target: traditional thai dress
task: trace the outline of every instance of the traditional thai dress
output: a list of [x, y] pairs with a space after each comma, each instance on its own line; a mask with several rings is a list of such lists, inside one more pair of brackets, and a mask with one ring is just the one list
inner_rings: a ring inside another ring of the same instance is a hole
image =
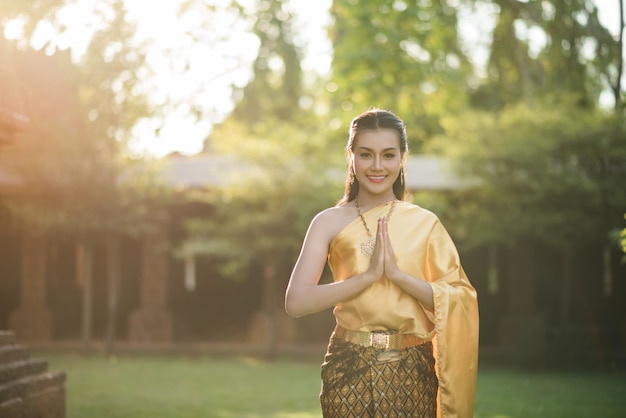
[[[334, 310], [337, 325], [331, 337], [322, 369], [321, 405], [324, 417], [451, 417], [468, 418], [473, 416], [477, 367], [478, 339], [478, 312], [476, 292], [463, 271], [455, 244], [435, 214], [411, 203], [397, 201], [388, 225], [389, 236], [400, 270], [427, 281], [432, 287], [434, 295], [434, 312], [384, 277], [352, 299], [337, 305]], [[336, 235], [330, 245], [328, 258], [334, 281], [346, 280], [366, 270], [371, 259], [361, 251], [360, 244], [369, 237], [361, 221], [357, 218]], [[370, 229], [375, 233], [378, 218], [387, 214], [390, 207], [388, 202], [362, 214]]]

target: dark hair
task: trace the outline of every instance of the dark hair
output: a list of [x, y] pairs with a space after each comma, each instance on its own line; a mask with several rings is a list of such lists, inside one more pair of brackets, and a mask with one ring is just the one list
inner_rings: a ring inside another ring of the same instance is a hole
[[[351, 156], [354, 151], [354, 146], [359, 133], [365, 130], [390, 129], [395, 130], [398, 134], [401, 155], [403, 162], [408, 151], [408, 145], [405, 124], [400, 118], [390, 111], [373, 108], [355, 117], [350, 124], [349, 136], [346, 148], [346, 155], [348, 163], [348, 171], [343, 198], [338, 203], [338, 205], [347, 203], [355, 199], [359, 190], [359, 183], [351, 166]], [[405, 185], [404, 172], [406, 170], [402, 169], [398, 177], [393, 184], [393, 192], [397, 199], [403, 200], [408, 196], [409, 192]]]

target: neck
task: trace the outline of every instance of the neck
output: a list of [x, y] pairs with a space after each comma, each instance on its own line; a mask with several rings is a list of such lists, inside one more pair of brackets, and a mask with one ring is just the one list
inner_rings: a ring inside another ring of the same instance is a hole
[[393, 193], [380, 195], [368, 195], [370, 194], [359, 193], [356, 198], [358, 201], [361, 208], [367, 209], [387, 203], [396, 199], [395, 195]]

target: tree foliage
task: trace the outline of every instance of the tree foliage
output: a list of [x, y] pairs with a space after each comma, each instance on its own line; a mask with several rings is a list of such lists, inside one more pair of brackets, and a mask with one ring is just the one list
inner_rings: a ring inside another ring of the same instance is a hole
[[[622, 262], [626, 264], [626, 228], [623, 228], [620, 232], [619, 230], [618, 244], [621, 248], [624, 254], [622, 257]], [[626, 215], [625, 214], [624, 219], [626, 219]]]
[[15, 1], [4, 0], [0, 2], [0, 27], [4, 28], [8, 20], [18, 17], [24, 22], [24, 33], [23, 40], [27, 43], [32, 37], [38, 25], [42, 22], [50, 22], [58, 31], [62, 30], [59, 24], [55, 24], [55, 14], [64, 6], [72, 3], [76, 0], [39, 0]]
[[[621, 36], [615, 37], [599, 22], [597, 6], [590, 0], [558, 0], [538, 1], [480, 0], [465, 2], [396, 2], [385, 4], [371, 1], [336, 0], [332, 3], [330, 36], [333, 43], [332, 81], [337, 90], [329, 96], [335, 113], [373, 105], [394, 109], [405, 119], [415, 150], [442, 153], [454, 160], [461, 177], [475, 179], [476, 183], [467, 193], [459, 192], [466, 199], [457, 208], [463, 216], [457, 218], [459, 228], [465, 228], [469, 245], [498, 241], [512, 242], [530, 234], [555, 245], [583, 239], [604, 240], [608, 230], [614, 226], [624, 200], [623, 193], [617, 191], [624, 180], [623, 161], [624, 134], [620, 117], [605, 114], [600, 110], [599, 95], [621, 79]], [[493, 23], [485, 71], [470, 66], [469, 52], [473, 47], [460, 38], [460, 25], [488, 24], [491, 18]], [[467, 22], [468, 13], [477, 20]], [[492, 15], [479, 15], [487, 9]]]
[[342, 177], [331, 167], [339, 167], [342, 163], [337, 152], [329, 153], [315, 125], [307, 128], [291, 124], [276, 124], [269, 122], [257, 125], [253, 132], [232, 119], [227, 121], [214, 132], [216, 143], [223, 143], [222, 135], [227, 136], [230, 142], [237, 145], [237, 174], [227, 186], [202, 193], [190, 193], [191, 201], [200, 201], [215, 209], [209, 218], [191, 218], [186, 223], [187, 238], [178, 248], [177, 254], [182, 257], [190, 255], [210, 257], [221, 262], [225, 276], [236, 278], [253, 265], [270, 265], [276, 270], [286, 272], [293, 262], [309, 222], [318, 211], [333, 204], [340, 198]]
[[[23, 183], [22, 192], [13, 198], [11, 204], [14, 214], [31, 227], [81, 233], [102, 230], [128, 231], [130, 227], [138, 226], [137, 220], [147, 213], [146, 206], [139, 203], [156, 198], [158, 186], [150, 178], [149, 169], [139, 167], [125, 156], [125, 143], [134, 124], [149, 111], [145, 96], [137, 88], [144, 66], [144, 57], [138, 46], [133, 43], [134, 27], [126, 21], [122, 1], [112, 1], [102, 10], [103, 26], [94, 34], [90, 45], [80, 62], [75, 63], [69, 51], [36, 50], [3, 40], [3, 52], [30, 90], [32, 106], [30, 110], [32, 125], [12, 146], [2, 151], [3, 162]], [[54, 13], [59, 5], [52, 2], [44, 17], [54, 22]], [[15, 8], [16, 18], [25, 11]]]
[[256, 7], [253, 11], [237, 3], [233, 4], [242, 18], [253, 22], [251, 30], [259, 40], [259, 49], [252, 67], [251, 81], [235, 93], [235, 110], [225, 121], [216, 126], [208, 141], [212, 152], [236, 157], [240, 165], [236, 182], [200, 198], [216, 210], [209, 219], [190, 219], [186, 224], [187, 237], [177, 250], [179, 256], [199, 255], [221, 260], [224, 274], [230, 277], [242, 277], [242, 272], [254, 265], [268, 266], [275, 270], [284, 269], [292, 263], [309, 221], [316, 212], [334, 202], [340, 189], [329, 168], [340, 165], [343, 140], [333, 153], [329, 152], [327, 142], [328, 130], [317, 116], [303, 112], [299, 102], [304, 92], [299, 48], [295, 43], [293, 17], [283, 0], [259, 0], [254, 3]]
[[[256, 10], [253, 15], [253, 32], [258, 38], [260, 43], [258, 52], [252, 68], [253, 78], [243, 89], [236, 91], [237, 104], [233, 112], [232, 117], [249, 124], [253, 124], [268, 117], [274, 118], [281, 122], [287, 122], [294, 119], [299, 108], [299, 103], [302, 93], [302, 86], [301, 53], [294, 41], [293, 26], [293, 15], [285, 5], [283, 0], [256, 0]], [[243, 7], [240, 12], [246, 13]]]
[[333, 21], [329, 31], [333, 47], [332, 74], [330, 83], [332, 110], [342, 121], [342, 127], [356, 114], [372, 106], [391, 109], [402, 116], [409, 126], [409, 140], [416, 149], [431, 136], [442, 131], [437, 120], [442, 113], [453, 111], [466, 103], [465, 82], [471, 73], [471, 67], [459, 41], [457, 9], [452, 1], [381, 2], [366, 0], [334, 0], [330, 11]]
[[549, 103], [531, 107], [521, 104], [507, 109], [497, 114], [482, 112], [467, 114], [462, 118], [451, 118], [445, 121], [446, 135], [438, 141], [440, 148], [456, 162], [456, 168], [461, 176], [469, 180], [469, 188], [462, 195], [463, 201], [458, 204], [459, 223], [463, 225], [465, 239], [469, 245], [479, 245], [491, 242], [512, 243], [524, 237], [534, 237], [554, 247], [566, 248], [584, 242], [606, 242], [606, 232], [618, 226], [626, 201], [626, 191], [622, 186], [626, 181], [626, 127], [622, 118], [604, 112], [583, 110], [574, 105], [568, 108]]
[[495, 23], [486, 71], [487, 75], [478, 88], [472, 91], [472, 104], [476, 107], [492, 110], [498, 110], [509, 104], [521, 101], [531, 102], [547, 94], [553, 96], [560, 94], [584, 107], [597, 107], [601, 91], [618, 83], [622, 60], [621, 41], [613, 36], [599, 21], [597, 8], [591, 0], [575, 0], [521, 1], [493, 0], [488, 2], [496, 6]]

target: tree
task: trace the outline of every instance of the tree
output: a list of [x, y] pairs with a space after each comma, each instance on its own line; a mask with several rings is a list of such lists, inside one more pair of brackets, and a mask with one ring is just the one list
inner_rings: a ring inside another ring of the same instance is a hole
[[[55, 21], [54, 16], [59, 9], [68, 4], [74, 3], [76, 0], [29, 0], [20, 2], [6, 1], [0, 2], [0, 27], [4, 28], [8, 21], [18, 16], [24, 23], [24, 34], [22, 38], [22, 47], [30, 41], [39, 23], [43, 21]], [[61, 30], [60, 25], [55, 25], [57, 30]]]
[[[252, 67], [253, 79], [242, 89], [235, 92], [236, 105], [232, 114], [233, 118], [252, 125], [271, 116], [280, 122], [293, 120], [297, 113], [302, 92], [302, 72], [300, 62], [301, 52], [294, 42], [293, 25], [293, 16], [286, 6], [284, 0], [256, 0], [256, 11], [253, 16], [253, 32], [258, 38], [260, 43], [258, 53]], [[245, 9], [240, 7], [240, 12], [245, 14]]]
[[267, 328], [267, 348], [270, 359], [276, 354], [276, 340], [277, 336], [276, 309], [282, 306], [277, 295], [282, 294], [309, 222], [318, 211], [333, 204], [340, 196], [342, 179], [335, 178], [323, 137], [315, 123], [307, 128], [287, 123], [277, 125], [267, 122], [258, 124], [253, 131], [233, 120], [228, 120], [214, 132], [216, 144], [227, 140], [238, 145], [234, 163], [238, 166], [237, 174], [228, 185], [199, 193], [190, 192], [189, 197], [192, 202], [199, 202], [211, 208], [211, 214], [201, 218], [192, 217], [184, 221], [185, 237], [176, 250], [176, 255], [182, 259], [202, 257], [210, 259], [219, 266], [219, 276], [235, 280], [263, 280], [264, 285], [262, 317]]
[[457, 27], [458, 21], [456, 3], [447, 0], [428, 2], [409, 2], [399, 1], [387, 3], [364, 0], [356, 1], [334, 0], [330, 10], [333, 22], [329, 32], [333, 47], [332, 73], [329, 85], [333, 113], [337, 114], [343, 122], [340, 126], [346, 126], [351, 117], [371, 106], [387, 108], [401, 114], [409, 127], [409, 141], [416, 150], [433, 135], [442, 132], [438, 120], [443, 113], [456, 111], [466, 104], [466, 80], [471, 75], [472, 69], [460, 42]]
[[618, 226], [626, 203], [626, 193], [622, 187], [626, 180], [626, 132], [621, 118], [604, 112], [584, 110], [574, 104], [568, 107], [546, 103], [532, 107], [521, 105], [508, 108], [498, 114], [474, 113], [458, 119], [446, 121], [445, 153], [453, 159], [462, 178], [471, 179], [473, 185], [463, 195], [464, 203], [458, 206], [457, 221], [462, 225], [463, 239], [466, 245], [477, 246], [495, 242], [513, 244], [528, 236], [544, 243], [561, 254], [565, 274], [561, 305], [562, 319], [567, 322], [569, 307], [567, 274], [572, 251], [583, 243], [593, 242], [607, 246], [606, 232]]
[[491, 110], [499, 110], [505, 106], [522, 100], [528, 103], [547, 95], [562, 95], [564, 100], [575, 100], [581, 107], [596, 108], [601, 91], [608, 86], [614, 91], [620, 83], [622, 68], [621, 34], [617, 40], [599, 21], [597, 7], [589, 0], [510, 1], [506, 0], [493, 0], [488, 2], [497, 5], [497, 13], [486, 71], [487, 75], [481, 84], [471, 94], [473, 107]]
[[254, 3], [255, 7], [253, 13], [235, 1], [233, 5], [243, 21], [253, 21], [251, 30], [259, 41], [259, 49], [252, 66], [252, 77], [248, 84], [234, 91], [235, 108], [230, 116], [216, 127], [208, 140], [212, 152], [233, 157], [240, 166], [240, 178], [234, 183], [204, 195], [200, 199], [215, 210], [209, 219], [189, 219], [185, 224], [187, 236], [177, 249], [177, 256], [191, 261], [196, 257], [208, 257], [219, 263], [222, 276], [233, 279], [258, 278], [264, 281], [263, 314], [268, 331], [268, 353], [271, 358], [276, 354], [276, 335], [277, 277], [287, 277], [306, 227], [315, 210], [328, 204], [329, 181], [327, 167], [320, 167], [320, 160], [328, 164], [324, 132], [315, 115], [306, 115], [300, 106], [300, 100], [304, 93], [299, 49], [295, 42], [293, 17], [284, 0], [259, 0]]
[[[616, 246], [620, 249], [623, 254], [621, 258], [621, 263], [626, 263], [626, 228], [621, 229], [617, 228], [610, 231], [609, 236], [611, 241], [613, 241]], [[626, 213], [623, 218], [626, 219]]]
[[623, 51], [624, 47], [624, 30], [626, 26], [624, 15], [624, 0], [619, 0], [619, 32], [617, 38], [616, 51], [612, 51], [612, 53], [608, 54], [609, 62], [607, 74], [605, 76], [613, 94], [614, 106], [616, 111], [622, 110], [623, 102], [622, 81], [624, 73], [624, 55]]
[[[125, 144], [136, 121], [151, 112], [144, 94], [138, 86], [145, 68], [144, 57], [139, 45], [133, 43], [135, 28], [126, 21], [123, 1], [112, 0], [106, 3], [100, 3], [94, 13], [102, 15], [102, 26], [93, 36], [89, 47], [79, 63], [73, 62], [70, 52], [54, 51], [53, 37], [41, 51], [34, 51], [25, 44], [31, 32], [26, 31], [24, 40], [17, 47], [6, 42], [6, 49], [13, 65], [23, 74], [34, 95], [32, 114], [33, 126], [17, 145], [3, 154], [4, 164], [15, 172], [24, 183], [23, 193], [11, 202], [15, 216], [29, 228], [76, 237], [83, 267], [79, 270], [84, 284], [83, 339], [88, 346], [91, 336], [91, 266], [90, 260], [95, 238], [106, 234], [110, 271], [110, 316], [106, 339], [109, 348], [113, 338], [119, 264], [116, 240], [120, 233], [139, 233], [146, 225], [149, 204], [163, 196], [161, 189], [150, 175], [150, 171], [125, 157]], [[50, 1], [41, 12], [41, 18], [56, 24], [56, 11], [64, 4]], [[28, 10], [13, 8], [14, 16], [23, 17]], [[35, 27], [38, 21], [28, 25]]]
[[[198, 44], [211, 44], [211, 53], [220, 64], [224, 72], [206, 80], [207, 91], [201, 91], [195, 97], [213, 93], [210, 83], [219, 79], [232, 90], [232, 110], [225, 112], [203, 108], [194, 98], [190, 98], [191, 108], [197, 117], [207, 118], [218, 125], [228, 118], [234, 118], [251, 126], [268, 118], [274, 118], [278, 123], [289, 122], [300, 115], [302, 88], [301, 50], [297, 44], [293, 13], [288, 0], [267, 0], [215, 2], [207, 2], [203, 0], [186, 0], [181, 3], [179, 14], [181, 19], [189, 19], [194, 23], [186, 32], [196, 49]], [[192, 59], [179, 53], [176, 57], [177, 62], [182, 61], [186, 72], [193, 68]], [[241, 44], [252, 47], [242, 49]], [[223, 32], [214, 28], [226, 28]]]
[[[622, 263], [626, 263], [626, 228], [624, 228], [620, 230], [616, 230], [613, 234], [615, 240], [618, 244], [624, 254], [622, 257]], [[626, 215], [625, 213], [624, 219], [626, 219]]]

